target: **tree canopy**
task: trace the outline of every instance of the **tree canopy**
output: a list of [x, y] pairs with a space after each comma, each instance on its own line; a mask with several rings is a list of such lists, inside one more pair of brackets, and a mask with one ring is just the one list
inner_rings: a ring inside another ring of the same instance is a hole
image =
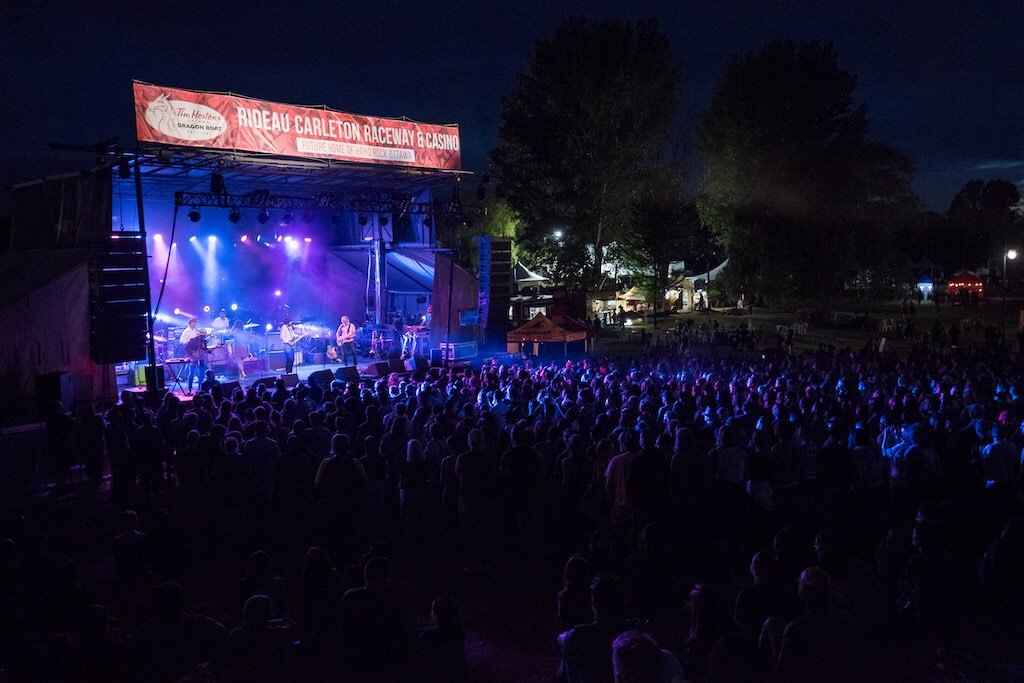
[[682, 261], [693, 263], [699, 262], [711, 237], [700, 226], [695, 205], [687, 191], [682, 174], [672, 166], [656, 166], [646, 172], [632, 212], [631, 228], [624, 234], [620, 244], [623, 262], [632, 271], [649, 301], [661, 302], [670, 281], [669, 267], [673, 262]]
[[967, 182], [952, 200], [948, 213], [953, 242], [957, 248], [961, 267], [975, 268], [985, 263], [989, 258], [1000, 257], [1005, 243], [1009, 242], [1009, 246], [1019, 247], [1021, 230], [1020, 217], [1015, 210], [1020, 201], [1020, 194], [1014, 183], [1006, 180], [994, 180], [986, 181], [975, 179]]
[[698, 127], [698, 144], [706, 164], [698, 206], [701, 218], [723, 242], [733, 268], [746, 275], [748, 288], [784, 297], [819, 299], [835, 295], [859, 269], [879, 264], [879, 256], [892, 241], [891, 215], [899, 209], [915, 208], [908, 184], [913, 167], [909, 159], [891, 147], [867, 139], [867, 107], [854, 101], [856, 77], [840, 67], [831, 45], [780, 41], [731, 61], [714, 88], [711, 102]]
[[[598, 281], [607, 246], [620, 239], [631, 217], [643, 166], [662, 141], [675, 109], [677, 74], [668, 40], [654, 22], [592, 21], [577, 19], [559, 25], [552, 38], [538, 41], [530, 54], [527, 69], [503, 100], [499, 128], [500, 146], [491, 154], [509, 203], [521, 220], [519, 239], [525, 250], [556, 249], [561, 257], [566, 283], [584, 285]], [[553, 243], [550, 237], [555, 229], [563, 230], [563, 237]]]

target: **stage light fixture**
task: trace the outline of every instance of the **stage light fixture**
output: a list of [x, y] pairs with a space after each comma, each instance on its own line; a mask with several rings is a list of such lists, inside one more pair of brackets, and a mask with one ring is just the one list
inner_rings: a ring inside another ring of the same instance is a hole
[[282, 224], [290, 224], [294, 217], [290, 211], [286, 211], [282, 217]]
[[368, 217], [364, 214], [360, 214], [358, 218], [358, 222], [360, 226], [365, 226], [368, 222]]
[[194, 235], [189, 238], [189, 241], [194, 243], [198, 241], [198, 237]]
[[194, 223], [197, 222], [201, 219], [201, 215], [198, 207], [192, 207], [192, 208], [187, 215], [189, 220]]
[[243, 234], [240, 238], [240, 242], [244, 243], [248, 242], [248, 238], [247, 234]]
[[179, 307], [178, 309], [177, 307], [173, 309], [173, 313], [176, 315], [180, 315], [181, 311]]
[[155, 233], [153, 236], [154, 241], [158, 242], [162, 242], [162, 235], [159, 233]]
[[213, 243], [217, 242], [217, 238], [215, 235], [212, 235], [208, 236], [208, 242], [212, 244]]
[[232, 224], [236, 224], [240, 221], [241, 217], [240, 211], [237, 207], [233, 207], [230, 211], [228, 216], [229, 220]]
[[384, 227], [388, 225], [389, 221], [389, 216], [386, 214], [380, 214], [378, 220], [380, 226]]
[[269, 211], [263, 209], [257, 214], [257, 219], [260, 224], [266, 224], [270, 217]]
[[268, 332], [269, 332], [273, 329], [273, 325], [271, 323], [267, 323], [265, 326], [265, 330]]
[[304, 223], [309, 224], [313, 222], [314, 218], [313, 214], [310, 212], [305, 212], [303, 215], [303, 219]]
[[282, 242], [283, 238], [283, 237], [281, 234], [277, 234], [275, 238], [278, 243]]
[[281, 290], [275, 290], [274, 294], [276, 298], [277, 297], [280, 297], [282, 294]]
[[173, 242], [171, 246], [172, 249], [176, 249], [177, 247], [177, 242]]
[[310, 237], [305, 237], [304, 240], [306, 243], [310, 243], [312, 242], [312, 238]]
[[258, 234], [256, 237], [256, 242], [259, 243], [263, 242], [263, 238], [261, 234]]
[[203, 308], [203, 312], [205, 313], [209, 313], [211, 311], [211, 307], [209, 305], [205, 305]]
[[233, 303], [230, 305], [230, 309], [233, 311], [237, 311], [238, 309], [238, 305], [237, 303]]
[[289, 235], [289, 236], [284, 237], [284, 241], [287, 243], [291, 243], [293, 241], [293, 237]]

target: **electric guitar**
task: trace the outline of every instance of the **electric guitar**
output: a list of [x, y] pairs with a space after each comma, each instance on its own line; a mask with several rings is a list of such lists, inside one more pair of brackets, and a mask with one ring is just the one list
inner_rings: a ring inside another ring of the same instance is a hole
[[307, 333], [304, 333], [294, 336], [291, 342], [285, 343], [285, 345], [294, 348], [297, 343], [302, 339], [307, 336]]
[[339, 333], [336, 337], [336, 340], [339, 346], [347, 343], [351, 343], [355, 341], [356, 329], [354, 325], [350, 323], [347, 331], [343, 333]]

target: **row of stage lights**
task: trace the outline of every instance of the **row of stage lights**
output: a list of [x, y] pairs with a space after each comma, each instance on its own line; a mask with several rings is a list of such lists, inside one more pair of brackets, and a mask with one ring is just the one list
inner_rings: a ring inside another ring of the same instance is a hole
[[[232, 224], [238, 224], [242, 217], [241, 211], [236, 207], [232, 207], [229, 212], [228, 219]], [[199, 207], [192, 207], [187, 216], [190, 222], [195, 223], [199, 222], [202, 218]], [[257, 215], [257, 220], [262, 226], [270, 221], [270, 212], [263, 208]], [[289, 225], [294, 219], [294, 214], [290, 211], [285, 211], [281, 218], [281, 225]], [[389, 222], [389, 214], [383, 213], [377, 215], [377, 222], [382, 227], [386, 227]], [[312, 224], [315, 219], [314, 213], [306, 212], [302, 214], [303, 223]], [[369, 222], [369, 215], [360, 213], [357, 220], [359, 225], [365, 227]], [[339, 225], [341, 220], [340, 215], [333, 214], [330, 221], [335, 225]], [[431, 227], [433, 222], [429, 215], [424, 217], [423, 222], [426, 227]]]
[[[236, 207], [232, 207], [229, 212], [228, 219], [232, 224], [237, 224], [241, 221], [242, 215], [240, 210]], [[196, 223], [200, 221], [202, 217], [199, 207], [192, 207], [187, 216], [190, 222]], [[263, 208], [257, 215], [257, 221], [261, 224], [265, 224], [269, 222], [270, 218], [270, 212]], [[286, 211], [282, 216], [281, 220], [282, 224], [290, 224], [294, 219], [294, 214], [290, 211]], [[308, 224], [312, 223], [315, 217], [312, 213], [308, 212], [303, 214], [303, 221]]]
[[[289, 246], [299, 246], [300, 242], [310, 243], [314, 240], [308, 236], [300, 238], [289, 235], [275, 234], [272, 238], [258, 233], [252, 240], [248, 234], [242, 234], [239, 238], [240, 243], [246, 243], [253, 242], [257, 244], [263, 244], [269, 247], [272, 242], [284, 243]], [[163, 243], [163, 236], [159, 233], [154, 233], [153, 238], [155, 242]], [[217, 235], [209, 235], [207, 238], [208, 243], [213, 244], [218, 241]], [[188, 238], [190, 242], [195, 243], [199, 241], [199, 237], [195, 235]], [[171, 247], [177, 247], [176, 241]]]

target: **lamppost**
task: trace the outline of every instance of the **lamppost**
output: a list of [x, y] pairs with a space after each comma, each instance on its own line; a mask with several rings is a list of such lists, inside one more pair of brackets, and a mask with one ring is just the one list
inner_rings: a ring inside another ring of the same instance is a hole
[[1002, 296], [1001, 315], [1000, 338], [1005, 347], [1005, 328], [1006, 298], [1008, 285], [1007, 262], [1017, 259], [1017, 251], [1014, 249], [1006, 249], [1005, 238], [1004, 241], [1002, 279]]

